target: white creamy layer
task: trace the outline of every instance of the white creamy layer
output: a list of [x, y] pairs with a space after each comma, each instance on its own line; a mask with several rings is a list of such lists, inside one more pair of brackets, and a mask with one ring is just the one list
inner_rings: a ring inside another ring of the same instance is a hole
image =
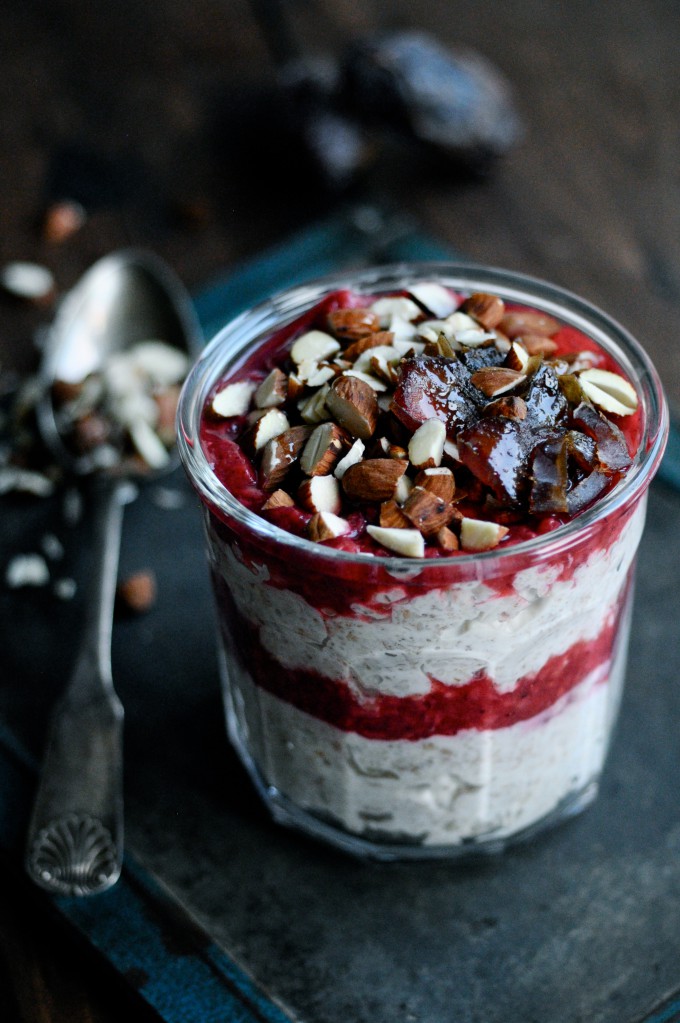
[[341, 731], [306, 714], [254, 685], [239, 671], [231, 680], [232, 701], [241, 743], [245, 743], [266, 785], [275, 787], [298, 806], [365, 838], [396, 843], [406, 840], [429, 846], [454, 846], [466, 841], [491, 841], [511, 836], [547, 817], [566, 798], [581, 792], [600, 776], [623, 672], [623, 655], [605, 682], [599, 669], [546, 712], [529, 721], [490, 731], [465, 730], [454, 736], [437, 736], [417, 741], [373, 740]]
[[408, 598], [408, 591], [397, 584], [382, 595], [384, 610], [357, 606], [352, 617], [319, 611], [294, 592], [267, 585], [267, 567], [242, 563], [234, 549], [209, 535], [213, 562], [228, 586], [240, 613], [258, 630], [261, 644], [273, 658], [288, 669], [303, 668], [335, 680], [345, 680], [359, 698], [377, 695], [413, 696], [429, 692], [431, 676], [448, 685], [464, 685], [477, 671], [485, 671], [501, 693], [511, 691], [522, 676], [538, 671], [550, 657], [561, 655], [577, 641], [597, 638], [616, 604], [635, 554], [644, 522], [644, 499], [609, 550], [596, 552], [567, 579], [558, 580], [559, 570], [554, 564], [531, 568], [517, 574], [513, 594], [500, 596], [482, 582], [474, 580]]

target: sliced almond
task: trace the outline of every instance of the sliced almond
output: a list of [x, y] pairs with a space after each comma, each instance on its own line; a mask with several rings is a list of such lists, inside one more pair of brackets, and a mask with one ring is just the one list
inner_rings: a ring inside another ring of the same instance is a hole
[[342, 477], [342, 485], [345, 492], [351, 500], [382, 501], [393, 498], [399, 481], [406, 471], [406, 463], [402, 461], [393, 459], [367, 459], [349, 467]]
[[306, 375], [306, 384], [310, 387], [319, 387], [333, 379], [339, 371], [337, 368], [327, 363], [320, 363], [313, 366]]
[[401, 505], [407, 500], [413, 490], [414, 484], [412, 479], [406, 473], [398, 480], [394, 495], [394, 499]]
[[495, 548], [509, 531], [507, 527], [492, 522], [463, 517], [460, 522], [460, 545], [464, 550], [481, 552]]
[[361, 439], [357, 438], [347, 453], [336, 465], [334, 470], [334, 474], [337, 479], [341, 480], [347, 470], [351, 466], [360, 462], [363, 456], [365, 449], [364, 443]]
[[504, 301], [498, 296], [491, 294], [479, 292], [473, 294], [462, 303], [461, 310], [472, 317], [487, 330], [493, 330], [502, 321], [505, 311]]
[[578, 380], [583, 394], [603, 411], [622, 416], [632, 415], [638, 407], [638, 398], [634, 388], [625, 378], [611, 371], [595, 368], [589, 368], [579, 373]]
[[380, 318], [376, 312], [367, 308], [346, 308], [335, 310], [329, 313], [327, 318], [329, 327], [336, 337], [355, 341], [369, 334], [380, 330]]
[[315, 476], [302, 482], [297, 492], [297, 499], [302, 507], [314, 513], [329, 512], [336, 514], [340, 512], [342, 503], [340, 485], [337, 479], [331, 475]]
[[457, 300], [451, 291], [437, 282], [422, 282], [409, 287], [409, 294], [435, 317], [444, 318], [450, 315], [455, 310]]
[[371, 348], [386, 346], [392, 346], [394, 339], [394, 334], [389, 331], [379, 331], [360, 338], [348, 346], [343, 352], [343, 358], [353, 363], [358, 357], [366, 351]]
[[333, 539], [346, 534], [350, 531], [350, 524], [346, 520], [331, 512], [321, 512], [314, 515], [308, 524], [307, 530], [309, 539], [318, 542]]
[[310, 477], [326, 475], [331, 472], [344, 450], [348, 445], [348, 437], [344, 430], [334, 422], [325, 422], [314, 429], [306, 443], [301, 455], [300, 464], [304, 473]]
[[254, 401], [256, 406], [261, 409], [278, 406], [285, 403], [287, 396], [287, 379], [283, 371], [278, 368], [274, 368], [256, 389], [254, 393]]
[[505, 366], [519, 372], [523, 372], [525, 369], [529, 360], [529, 353], [519, 341], [516, 340], [511, 343], [511, 346], [506, 356], [505, 362]]
[[298, 365], [309, 360], [317, 363], [329, 357], [339, 351], [341, 346], [338, 341], [329, 334], [318, 330], [311, 330], [302, 335], [293, 343], [290, 353], [291, 359]]
[[297, 460], [312, 431], [310, 426], [295, 426], [271, 440], [265, 445], [260, 466], [260, 484], [263, 490], [275, 490], [284, 479], [289, 469]]
[[512, 390], [526, 379], [525, 375], [520, 371], [501, 366], [483, 367], [471, 375], [471, 382], [488, 397], [492, 398]]
[[426, 342], [430, 344], [437, 344], [442, 335], [453, 350], [460, 350], [460, 346], [455, 339], [455, 331], [449, 322], [442, 320], [426, 321], [418, 325], [417, 330], [418, 335]]
[[228, 384], [219, 390], [214, 396], [211, 402], [211, 411], [221, 418], [227, 418], [244, 415], [249, 409], [252, 396], [257, 385], [250, 381], [240, 381]]
[[452, 471], [448, 468], [440, 466], [425, 469], [419, 472], [415, 478], [415, 483], [416, 487], [420, 487], [434, 494], [448, 504], [453, 500], [455, 493], [455, 479]]
[[438, 466], [441, 462], [446, 438], [446, 427], [444, 423], [435, 418], [426, 421], [418, 427], [409, 441], [408, 450], [409, 458], [414, 467], [421, 469]]
[[454, 334], [472, 330], [479, 331], [479, 323], [465, 312], [457, 311], [445, 319], [448, 327]]
[[425, 537], [433, 536], [443, 526], [448, 524], [452, 517], [453, 511], [450, 504], [432, 492], [416, 486], [407, 500], [402, 507], [402, 511], [414, 527], [418, 529]]
[[386, 548], [404, 556], [414, 558], [424, 558], [425, 552], [424, 536], [417, 529], [386, 528], [379, 526], [368, 525], [366, 529], [370, 536]]
[[373, 388], [363, 380], [353, 375], [343, 374], [334, 381], [326, 398], [326, 405], [337, 421], [355, 437], [367, 440], [374, 434], [377, 425], [379, 410], [377, 399]]
[[288, 375], [287, 382], [287, 396], [290, 401], [296, 402], [301, 399], [305, 389], [305, 382], [296, 372], [292, 372]]
[[270, 510], [281, 507], [292, 507], [295, 503], [292, 497], [283, 489], [276, 489], [269, 497], [262, 507], [262, 510]]
[[379, 523], [381, 527], [386, 528], [412, 529], [412, 523], [402, 511], [398, 503], [394, 499], [382, 502], [380, 508]]

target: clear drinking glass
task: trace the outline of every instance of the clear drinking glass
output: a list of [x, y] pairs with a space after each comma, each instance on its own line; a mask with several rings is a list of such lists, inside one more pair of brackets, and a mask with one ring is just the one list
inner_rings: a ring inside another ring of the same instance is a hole
[[[391, 266], [333, 277], [289, 290], [242, 314], [216, 335], [185, 383], [178, 415], [182, 462], [201, 500], [218, 616], [225, 709], [230, 739], [274, 818], [353, 853], [383, 859], [458, 856], [497, 850], [583, 809], [595, 797], [621, 695], [625, 669], [636, 551], [644, 524], [647, 489], [661, 459], [667, 431], [667, 410], [657, 375], [641, 346], [613, 320], [581, 299], [547, 283], [493, 268], [433, 263]], [[642, 439], [630, 470], [610, 493], [571, 522], [526, 542], [481, 553], [421, 561], [336, 551], [283, 531], [247, 509], [217, 480], [199, 442], [201, 411], [212, 386], [280, 327], [292, 322], [334, 290], [346, 288], [370, 295], [433, 279], [462, 293], [486, 291], [545, 312], [586, 334], [610, 353], [637, 389], [642, 409]]]

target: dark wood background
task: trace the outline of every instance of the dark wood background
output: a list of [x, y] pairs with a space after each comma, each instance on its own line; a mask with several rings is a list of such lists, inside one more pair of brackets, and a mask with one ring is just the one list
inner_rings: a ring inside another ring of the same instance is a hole
[[[247, 0], [156, 0], [155, 4], [136, 0], [5, 0], [0, 38], [0, 265], [22, 258], [49, 265], [61, 290], [69, 288], [93, 260], [113, 248], [136, 243], [160, 252], [191, 289], [285, 236], [289, 230], [334, 208], [342, 199], [316, 190], [266, 114], [275, 84], [274, 67]], [[379, 28], [420, 27], [447, 45], [472, 47], [490, 59], [509, 78], [526, 127], [524, 138], [483, 180], [434, 169], [389, 146], [368, 178], [344, 199], [375, 198], [414, 216], [426, 230], [473, 259], [549, 278], [604, 307], [640, 339], [656, 360], [673, 406], [680, 407], [680, 9], [674, 0], [631, 0], [627, 4], [522, 0], [514, 2], [443, 0], [417, 5], [403, 0], [357, 5], [355, 0], [299, 0], [286, 6], [305, 49], [334, 55], [355, 36]], [[0, 1019], [28, 1021], [108, 1021], [143, 1012], [126, 991], [46, 916], [42, 902], [19, 876], [0, 881]], [[35, 360], [34, 333], [51, 311], [0, 301], [0, 347], [3, 367], [29, 368]], [[85, 227], [61, 245], [45, 240], [41, 227], [43, 212], [54, 199], [79, 198], [89, 214]]]

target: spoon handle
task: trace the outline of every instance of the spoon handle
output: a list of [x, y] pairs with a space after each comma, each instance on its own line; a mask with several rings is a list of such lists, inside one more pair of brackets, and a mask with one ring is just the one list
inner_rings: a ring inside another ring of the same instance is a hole
[[34, 882], [52, 892], [64, 895], [87, 895], [105, 890], [117, 881], [122, 867], [123, 841], [122, 750], [123, 707], [113, 688], [111, 668], [111, 633], [126, 484], [103, 478], [94, 481], [93, 544], [95, 559], [91, 569], [84, 633], [75, 668], [64, 694], [53, 712], [46, 751], [28, 834], [26, 869]]

